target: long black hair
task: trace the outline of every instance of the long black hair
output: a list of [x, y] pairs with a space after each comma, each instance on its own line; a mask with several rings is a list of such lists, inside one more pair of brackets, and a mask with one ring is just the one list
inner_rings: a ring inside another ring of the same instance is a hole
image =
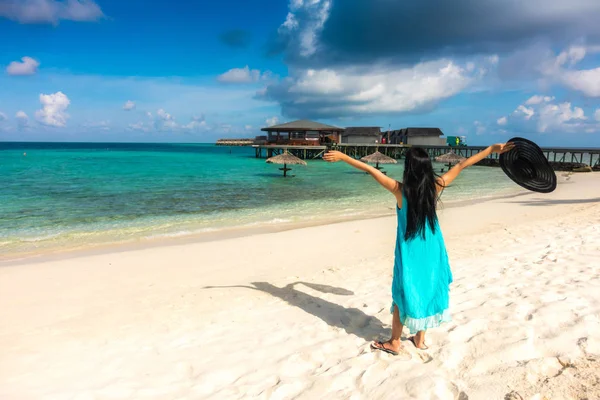
[[407, 203], [407, 226], [405, 236], [405, 241], [420, 236], [425, 237], [425, 229], [427, 224], [435, 233], [435, 227], [437, 219], [436, 208], [438, 197], [437, 191], [438, 187], [437, 176], [434, 172], [431, 160], [427, 151], [418, 147], [410, 147], [406, 154], [403, 181], [403, 188]]

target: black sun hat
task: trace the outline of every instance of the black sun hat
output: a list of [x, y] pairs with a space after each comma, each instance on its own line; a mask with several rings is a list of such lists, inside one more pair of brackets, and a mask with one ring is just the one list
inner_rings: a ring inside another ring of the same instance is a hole
[[540, 147], [531, 141], [520, 137], [516, 137], [507, 141], [514, 144], [514, 148], [506, 153], [500, 154], [500, 165], [505, 174], [517, 184], [529, 190], [542, 193], [549, 193], [555, 190], [557, 183], [556, 175]]

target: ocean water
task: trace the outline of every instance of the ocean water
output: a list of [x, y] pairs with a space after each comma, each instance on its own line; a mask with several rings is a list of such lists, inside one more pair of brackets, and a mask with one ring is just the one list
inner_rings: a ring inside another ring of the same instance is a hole
[[[0, 143], [0, 258], [11, 259], [36, 254], [110, 244], [140, 242], [168, 237], [209, 234], [219, 232], [291, 226], [394, 214], [394, 199], [369, 176], [342, 163], [329, 164], [320, 160], [308, 161], [308, 167], [293, 166], [293, 178], [282, 179], [278, 165], [266, 164], [264, 159], [255, 159], [252, 147], [219, 147], [209, 144]], [[464, 172], [443, 195], [443, 202], [452, 202], [506, 193], [518, 189], [498, 168], [472, 167]], [[402, 162], [384, 167], [389, 176], [402, 178]]]

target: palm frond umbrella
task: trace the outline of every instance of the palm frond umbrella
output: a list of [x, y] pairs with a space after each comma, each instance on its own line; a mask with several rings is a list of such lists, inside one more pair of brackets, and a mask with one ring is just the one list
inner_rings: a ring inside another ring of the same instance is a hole
[[397, 162], [396, 160], [390, 157], [385, 155], [378, 151], [375, 152], [367, 156], [361, 158], [362, 161], [372, 164], [376, 164], [375, 169], [381, 169], [378, 164], [396, 164]]
[[435, 161], [442, 163], [447, 163], [450, 168], [453, 164], [457, 164], [467, 159], [466, 158], [462, 156], [458, 155], [453, 152], [449, 152], [443, 155], [442, 155], [435, 158]]
[[293, 165], [302, 165], [306, 166], [307, 164], [306, 162], [291, 154], [286, 151], [284, 153], [267, 159], [265, 162], [275, 164], [283, 164], [283, 168], [278, 168], [283, 171], [283, 176], [287, 178], [287, 171], [289, 171], [292, 169], [287, 167], [288, 164]]

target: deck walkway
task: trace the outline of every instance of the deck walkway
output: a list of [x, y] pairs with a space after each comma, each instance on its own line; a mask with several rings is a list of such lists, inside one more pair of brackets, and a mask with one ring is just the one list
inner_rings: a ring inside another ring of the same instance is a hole
[[[329, 146], [304, 146], [282, 145], [253, 145], [256, 158], [268, 158], [282, 153], [286, 151], [302, 159], [308, 160], [320, 158], [327, 149], [336, 149], [355, 158], [360, 158], [378, 151], [396, 159], [402, 159], [406, 150], [411, 147], [407, 145], [383, 144], [337, 144]], [[581, 166], [589, 165], [595, 170], [600, 171], [600, 148], [541, 148], [545, 155], [555, 170], [568, 171]], [[426, 149], [432, 158], [451, 151], [465, 157], [469, 157], [484, 149], [484, 146], [469, 146], [459, 147], [437, 146], [419, 146]], [[499, 165], [497, 153], [481, 161], [480, 165], [493, 166]]]

